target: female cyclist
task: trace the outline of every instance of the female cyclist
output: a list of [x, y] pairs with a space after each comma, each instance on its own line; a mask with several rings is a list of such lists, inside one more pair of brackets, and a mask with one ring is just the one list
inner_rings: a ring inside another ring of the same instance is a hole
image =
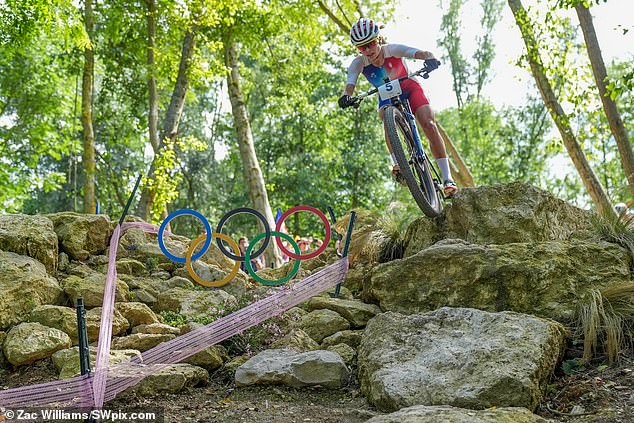
[[[386, 78], [392, 80], [409, 75], [408, 67], [402, 58], [410, 58], [426, 60], [433, 60], [437, 67], [439, 63], [430, 52], [398, 44], [384, 44], [379, 32], [379, 26], [370, 18], [361, 18], [351, 27], [350, 34], [351, 41], [358, 49], [361, 54], [354, 59], [348, 69], [346, 86], [343, 94], [338, 101], [339, 106], [344, 108], [350, 105], [359, 75], [362, 73], [370, 83], [376, 87], [384, 84]], [[408, 79], [400, 83], [403, 93], [400, 98], [409, 100], [411, 108], [416, 118], [429, 142], [432, 154], [438, 165], [443, 181], [443, 189], [445, 197], [449, 198], [455, 195], [458, 189], [451, 176], [447, 155], [444, 144], [436, 124], [433, 111], [418, 81], [414, 79]], [[392, 171], [393, 176], [400, 182], [400, 169], [391, 150], [389, 143], [387, 143], [394, 164]], [[384, 107], [388, 104], [390, 100], [379, 100], [379, 117], [383, 120]]]

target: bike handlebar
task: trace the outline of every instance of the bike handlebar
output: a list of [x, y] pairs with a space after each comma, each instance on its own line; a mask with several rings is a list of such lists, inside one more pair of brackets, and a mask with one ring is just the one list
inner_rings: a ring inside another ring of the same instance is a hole
[[[429, 73], [436, 69], [440, 66], [441, 62], [436, 59], [426, 59], [422, 68], [406, 76], [397, 79], [400, 82], [409, 79], [415, 76], [422, 76], [423, 80], [429, 78]], [[349, 104], [342, 108], [353, 107], [358, 108], [362, 100], [378, 92], [378, 88], [375, 88], [364, 93], [358, 95], [352, 98]]]

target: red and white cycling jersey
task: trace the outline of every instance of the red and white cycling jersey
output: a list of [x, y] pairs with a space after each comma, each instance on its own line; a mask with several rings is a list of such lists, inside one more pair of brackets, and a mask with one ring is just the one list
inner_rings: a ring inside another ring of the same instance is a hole
[[[419, 49], [398, 44], [388, 44], [381, 47], [384, 55], [384, 62], [382, 66], [378, 67], [373, 65], [366, 56], [362, 55], [357, 56], [352, 62], [348, 68], [347, 81], [347, 85], [356, 85], [361, 72], [371, 84], [376, 87], [383, 85], [386, 78], [392, 80], [406, 76], [410, 73], [403, 58], [413, 58]], [[421, 87], [417, 80], [413, 79], [409, 79], [401, 82], [403, 93], [402, 98], [409, 98], [411, 107], [414, 112], [421, 106], [429, 103], [423, 92]], [[380, 100], [379, 107], [387, 104], [388, 100]]]

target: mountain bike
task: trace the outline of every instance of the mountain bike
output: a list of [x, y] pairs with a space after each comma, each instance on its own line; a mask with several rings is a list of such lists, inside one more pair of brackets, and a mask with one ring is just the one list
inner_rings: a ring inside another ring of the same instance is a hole
[[425, 60], [423, 68], [404, 77], [393, 80], [386, 80], [385, 84], [352, 98], [351, 106], [357, 108], [365, 98], [378, 93], [381, 99], [389, 99], [390, 103], [384, 109], [384, 124], [387, 141], [390, 145], [400, 169], [401, 174], [411, 194], [423, 213], [429, 217], [437, 217], [442, 211], [441, 198], [444, 199], [441, 180], [439, 175], [422, 146], [414, 115], [407, 99], [403, 100], [399, 97], [402, 93], [400, 82], [416, 76], [421, 76], [425, 79], [429, 78], [429, 73], [438, 67], [439, 62], [435, 60]]

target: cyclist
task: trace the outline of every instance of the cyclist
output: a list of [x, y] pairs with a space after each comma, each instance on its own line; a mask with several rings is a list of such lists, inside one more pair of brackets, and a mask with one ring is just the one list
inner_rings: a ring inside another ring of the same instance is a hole
[[[436, 60], [431, 52], [425, 51], [399, 44], [385, 44], [379, 32], [379, 26], [370, 18], [361, 18], [351, 27], [350, 34], [351, 41], [358, 49], [361, 54], [354, 59], [348, 68], [347, 80], [344, 92], [338, 101], [339, 106], [343, 108], [350, 106], [353, 102], [352, 98], [359, 75], [363, 73], [367, 80], [376, 87], [385, 83], [385, 78], [392, 80], [402, 77], [407, 76], [409, 72], [403, 58], [421, 59], [429, 62], [433, 67], [437, 67], [440, 62]], [[418, 122], [429, 141], [432, 153], [440, 170], [443, 181], [443, 189], [445, 197], [449, 198], [454, 196], [458, 189], [451, 176], [448, 159], [443, 140], [436, 125], [433, 111], [418, 81], [409, 79], [401, 82], [402, 94], [401, 99], [408, 98], [412, 109]], [[392, 173], [396, 180], [402, 183], [399, 167], [389, 144], [387, 143], [393, 162]], [[379, 117], [383, 120], [384, 108], [390, 100], [379, 100]]]

